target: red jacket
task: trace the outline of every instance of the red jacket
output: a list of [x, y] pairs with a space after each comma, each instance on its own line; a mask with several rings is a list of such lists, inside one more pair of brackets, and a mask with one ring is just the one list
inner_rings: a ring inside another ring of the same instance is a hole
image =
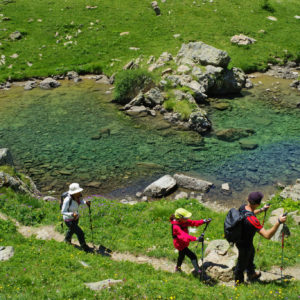
[[180, 251], [189, 246], [190, 241], [195, 241], [198, 239], [194, 236], [192, 236], [188, 234], [188, 228], [189, 226], [193, 227], [197, 227], [203, 224], [205, 222], [202, 220], [191, 220], [189, 219], [184, 222], [181, 223], [175, 220], [171, 221], [170, 221], [172, 225], [172, 229], [173, 241], [174, 247]]

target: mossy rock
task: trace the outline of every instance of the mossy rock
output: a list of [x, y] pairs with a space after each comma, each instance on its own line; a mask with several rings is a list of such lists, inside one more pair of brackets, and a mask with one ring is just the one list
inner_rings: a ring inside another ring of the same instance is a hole
[[252, 129], [234, 128], [226, 128], [228, 129], [224, 129], [216, 131], [216, 133], [215, 133], [218, 139], [223, 140], [228, 142], [232, 142], [240, 139], [248, 137], [254, 134], [256, 132]]
[[222, 102], [220, 103], [213, 103], [211, 106], [216, 109], [221, 111], [226, 110], [230, 108], [230, 105], [228, 103]]
[[259, 146], [257, 141], [252, 139], [243, 139], [239, 141], [239, 142], [241, 149], [246, 150], [253, 150], [257, 148]]

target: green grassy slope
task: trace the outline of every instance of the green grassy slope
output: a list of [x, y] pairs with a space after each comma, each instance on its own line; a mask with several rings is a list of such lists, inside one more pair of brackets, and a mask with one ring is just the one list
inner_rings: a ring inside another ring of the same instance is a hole
[[[43, 241], [32, 238], [27, 239], [18, 234], [13, 224], [7, 221], [0, 220], [0, 245], [12, 245], [15, 249], [15, 256], [7, 262], [1, 262], [0, 275], [0, 299], [136, 299], [258, 299], [297, 299], [299, 289], [299, 281], [286, 281], [281, 284], [275, 282], [268, 284], [255, 284], [233, 288], [222, 286], [207, 287], [188, 274], [173, 274], [161, 271], [157, 271], [150, 265], [141, 265], [129, 262], [117, 262], [104, 257], [84, 253], [70, 246], [53, 241]], [[182, 200], [170, 202], [163, 200], [150, 203], [141, 203], [134, 206], [119, 204], [114, 201], [108, 201], [98, 198], [94, 198], [92, 208], [95, 237], [96, 243], [102, 243], [114, 250], [159, 257], [166, 257], [175, 263], [177, 255], [174, 251], [168, 220], [169, 215], [180, 206], [184, 207], [192, 211], [194, 219], [211, 216], [213, 220], [206, 233], [207, 238], [211, 239], [222, 238], [224, 214], [215, 213], [205, 208], [194, 200]], [[0, 197], [0, 211], [12, 216], [27, 225], [48, 224], [59, 224], [58, 215], [58, 202], [44, 202], [15, 194], [11, 191], [2, 189]], [[257, 267], [268, 267], [280, 264], [281, 247], [279, 243], [268, 241], [262, 241], [260, 255], [255, 256]], [[292, 265], [299, 264], [299, 229], [289, 220], [292, 236], [286, 240], [285, 251], [285, 265]], [[104, 280], [109, 278], [118, 279], [125, 279], [124, 283], [99, 292], [93, 292], [86, 288], [83, 283]], [[88, 213], [83, 209], [80, 223], [87, 236], [87, 240], [91, 241]], [[196, 251], [200, 259], [201, 248], [195, 249], [195, 242], [190, 248]], [[84, 268], [79, 261], [87, 263], [91, 268]], [[278, 205], [279, 199], [277, 198], [274, 206]], [[203, 230], [200, 226], [197, 235]]]
[[[17, 79], [33, 76], [45, 76], [51, 74], [58, 74], [72, 69], [88, 72], [99, 72], [101, 68], [105, 73], [110, 74], [118, 70], [129, 60], [142, 54], [146, 57], [153, 54], [157, 57], [164, 51], [168, 51], [175, 55], [183, 42], [199, 40], [227, 51], [232, 58], [232, 65], [241, 67], [246, 71], [250, 71], [265, 68], [268, 61], [274, 61], [274, 56], [283, 59], [299, 59], [299, 45], [300, 41], [299, 20], [294, 18], [299, 8], [296, 0], [283, 1], [267, 0], [249, 0], [245, 1], [231, 0], [216, 0], [211, 3], [204, 0], [175, 0], [159, 3], [162, 15], [157, 17], [151, 7], [150, 1], [142, 0], [123, 1], [119, 0], [88, 1], [82, 0], [73, 1], [69, 0], [59, 1], [41, 0], [37, 1], [21, 0], [16, 1], [2, 0], [0, 4], [0, 14], [11, 19], [0, 23], [0, 54], [5, 56], [5, 64], [0, 66], [1, 80], [8, 78]], [[257, 43], [251, 46], [241, 47], [230, 44], [231, 35], [243, 33], [257, 39]], [[9, 34], [17, 30], [23, 34], [22, 40], [10, 41]], [[263, 8], [266, 2], [276, 11], [271, 12]], [[275, 16], [279, 21], [274, 22], [267, 19], [269, 15]], [[92, 10], [85, 9], [87, 5], [99, 7]], [[129, 50], [130, 46], [140, 48], [138, 51]], [[121, 32], [129, 31], [129, 35], [120, 36]], [[173, 34], [180, 34], [180, 38], [174, 39]], [[19, 54], [18, 58], [10, 58], [15, 53]], [[258, 33], [262, 28], [266, 33]], [[74, 42], [64, 46], [69, 41]], [[33, 65], [28, 67], [28, 62]]]

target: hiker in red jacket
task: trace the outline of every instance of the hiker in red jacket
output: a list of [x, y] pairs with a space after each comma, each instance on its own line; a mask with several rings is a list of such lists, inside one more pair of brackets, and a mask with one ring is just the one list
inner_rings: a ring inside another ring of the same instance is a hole
[[198, 260], [196, 254], [188, 248], [190, 241], [197, 241], [201, 242], [204, 237], [198, 237], [192, 236], [188, 234], [188, 228], [189, 226], [193, 227], [197, 227], [205, 223], [209, 223], [211, 220], [209, 219], [193, 220], [187, 219], [193, 214], [188, 211], [182, 208], [178, 208], [175, 212], [170, 218], [170, 221], [172, 225], [172, 230], [173, 242], [174, 246], [179, 252], [177, 263], [175, 270], [175, 272], [181, 272], [181, 266], [186, 255], [190, 258], [191, 261], [194, 268], [193, 275], [197, 277], [201, 275], [201, 271], [198, 264]]

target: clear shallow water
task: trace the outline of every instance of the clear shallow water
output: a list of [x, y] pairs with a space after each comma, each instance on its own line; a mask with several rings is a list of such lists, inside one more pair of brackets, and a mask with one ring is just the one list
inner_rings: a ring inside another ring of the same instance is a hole
[[[289, 182], [300, 176], [300, 110], [292, 108], [299, 98], [299, 94], [290, 90], [283, 85], [281, 94], [283, 99], [274, 101], [265, 93], [265, 85], [246, 93], [244, 97], [228, 100], [220, 100], [230, 103], [230, 109], [225, 111], [210, 110], [210, 115], [215, 129], [230, 128], [253, 128], [256, 132], [252, 138], [258, 142], [259, 146], [256, 150], [242, 150], [238, 142], [230, 143], [218, 140], [213, 133], [203, 139], [196, 133], [170, 129], [167, 123], [151, 118], [133, 119], [124, 115], [115, 104], [110, 103], [111, 96], [104, 93], [106, 88], [89, 80], [76, 84], [64, 82], [62, 87], [49, 91], [37, 89], [25, 92], [20, 86], [7, 91], [0, 91], [0, 147], [10, 147], [17, 167], [29, 174], [42, 189], [61, 191], [66, 189], [69, 182], [78, 181], [87, 188], [90, 193], [109, 193], [114, 196], [124, 196], [124, 193], [132, 194], [141, 189], [149, 182], [163, 174], [177, 172], [189, 172], [200, 175], [204, 179], [212, 180], [217, 187], [210, 193], [210, 197], [219, 199], [219, 185], [224, 182], [229, 182], [234, 189], [234, 197], [255, 188], [265, 189], [277, 181]], [[105, 132], [99, 140], [91, 139], [107, 128], [111, 129], [109, 135]]]

